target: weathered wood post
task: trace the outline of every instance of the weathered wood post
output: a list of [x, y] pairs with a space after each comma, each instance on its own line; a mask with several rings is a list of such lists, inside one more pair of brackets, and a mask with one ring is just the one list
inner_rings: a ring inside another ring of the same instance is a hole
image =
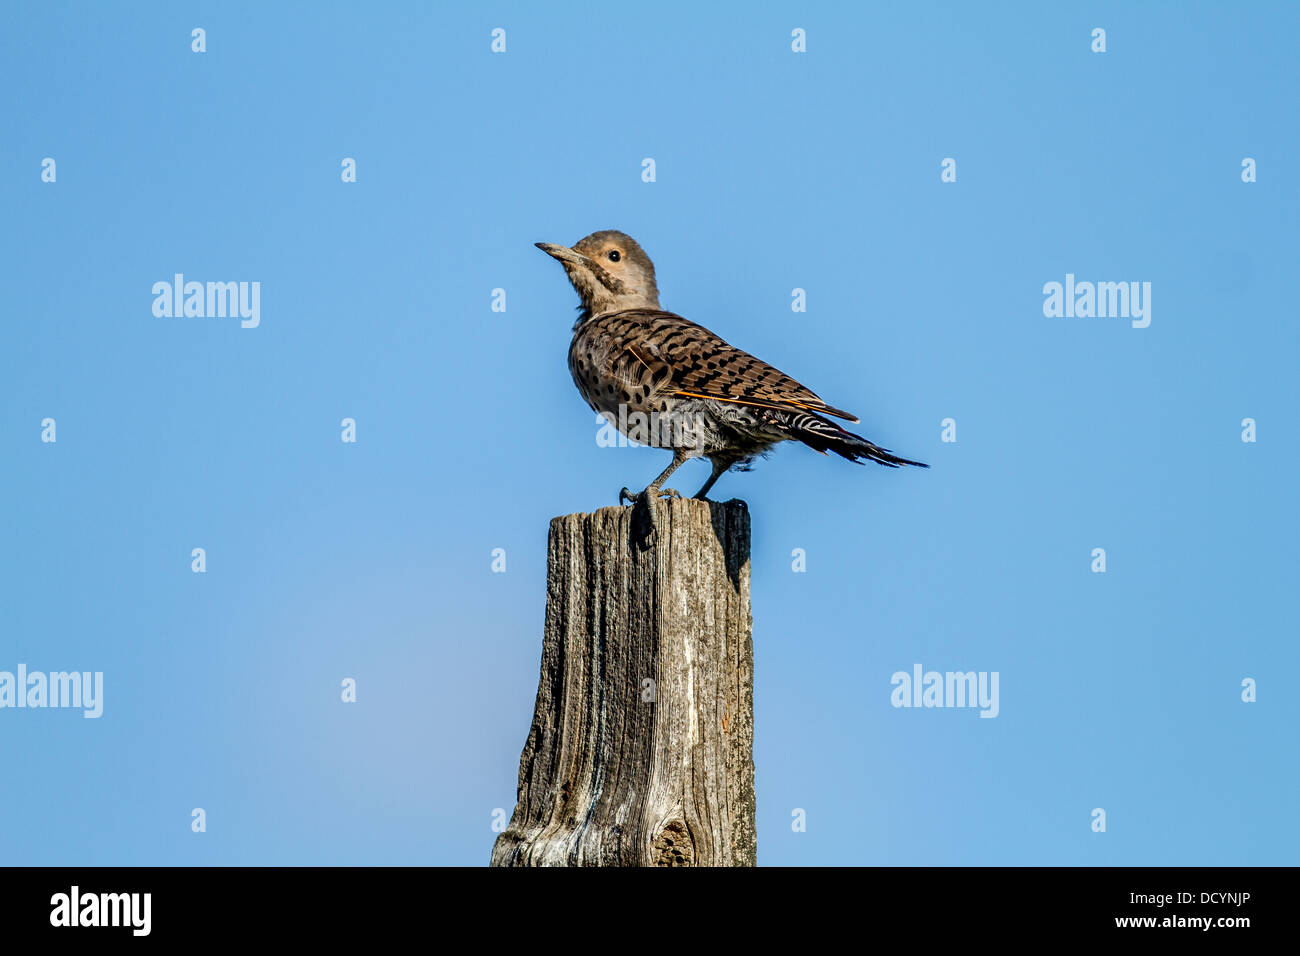
[[659, 500], [652, 523], [645, 503], [559, 517], [549, 525], [548, 590], [540, 676], [533, 722], [521, 757], [516, 808], [507, 829], [494, 842], [492, 866], [591, 865], [652, 866], [723, 866], [756, 864], [750, 587], [750, 523], [744, 501]]

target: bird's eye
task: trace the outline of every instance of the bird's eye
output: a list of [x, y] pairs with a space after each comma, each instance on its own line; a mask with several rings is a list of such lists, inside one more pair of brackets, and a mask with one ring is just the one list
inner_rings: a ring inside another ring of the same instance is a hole
[[613, 262], [619, 262], [621, 257], [619, 251], [615, 249], [608, 252], [608, 259]]

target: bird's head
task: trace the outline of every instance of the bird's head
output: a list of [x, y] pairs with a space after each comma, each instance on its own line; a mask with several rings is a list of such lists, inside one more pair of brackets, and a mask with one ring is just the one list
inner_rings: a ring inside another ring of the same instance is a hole
[[571, 248], [551, 243], [536, 243], [537, 247], [560, 262], [581, 299], [584, 313], [595, 314], [634, 308], [659, 309], [658, 294], [653, 263], [635, 240], [620, 231], [606, 230], [593, 233], [580, 240]]

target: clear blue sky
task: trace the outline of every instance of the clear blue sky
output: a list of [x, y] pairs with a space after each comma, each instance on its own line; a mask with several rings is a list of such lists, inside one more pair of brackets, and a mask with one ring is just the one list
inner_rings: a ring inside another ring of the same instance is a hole
[[[614, 227], [637, 237], [658, 265], [662, 301], [861, 415], [868, 438], [934, 465], [928, 473], [856, 466], [791, 445], [715, 490], [751, 506], [759, 861], [766, 864], [1293, 864], [1297, 862], [1297, 394], [1297, 7], [1292, 4], [749, 5], [721, 10], [693, 4], [27, 4], [6, 6], [0, 44], [4, 105], [0, 174], [5, 342], [0, 352], [0, 669], [103, 671], [105, 713], [0, 709], [0, 864], [486, 864], [494, 808], [510, 810], [537, 683], [549, 518], [604, 506], [660, 470], [664, 451], [596, 446], [596, 426], [565, 368], [576, 299], [557, 264], [532, 246]], [[1000, 674], [1000, 713], [891, 707], [891, 674], [914, 666]], [[154, 317], [152, 286], [178, 272], [198, 281], [260, 281], [262, 323]], [[1043, 284], [1082, 280], [1152, 282], [1152, 322], [1043, 316]], [[692, 462], [673, 483], [690, 493], [708, 470]], [[507, 53], [490, 52], [492, 28], [507, 29]], [[356, 678], [358, 702], [340, 702], [342, 678]], [[357, 183], [340, 182], [342, 158], [356, 158]], [[1092, 28], [1107, 29], [1107, 53], [1090, 51]], [[206, 548], [207, 573], [191, 573], [192, 548]], [[957, 160], [957, 183], [939, 181], [943, 158]], [[357, 443], [340, 441], [342, 418], [357, 420]], [[790, 52], [794, 27], [807, 30], [807, 53]], [[1258, 182], [1241, 182], [1242, 158], [1256, 159]], [[192, 28], [205, 28], [207, 53], [191, 53]], [[507, 573], [491, 573], [492, 549], [506, 549]], [[207, 811], [207, 833], [190, 832], [194, 807]], [[1257, 680], [1258, 702], [1242, 703], [1242, 679]], [[807, 313], [790, 310], [794, 287], [807, 290]], [[42, 419], [57, 420], [57, 442], [41, 442]], [[507, 312], [491, 311], [492, 289], [506, 289]]]

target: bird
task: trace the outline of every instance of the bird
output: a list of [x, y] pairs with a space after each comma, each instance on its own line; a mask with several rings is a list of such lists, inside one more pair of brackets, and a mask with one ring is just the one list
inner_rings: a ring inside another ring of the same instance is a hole
[[660, 307], [654, 263], [635, 240], [618, 230], [600, 230], [569, 246], [540, 242], [534, 245], [561, 263], [581, 302], [568, 355], [569, 370], [580, 393], [593, 410], [635, 442], [671, 449], [673, 460], [638, 496], [622, 488], [619, 501], [681, 496], [663, 483], [686, 461], [699, 457], [709, 459], [713, 471], [694, 497], [704, 500], [718, 479], [729, 470], [749, 470], [754, 460], [782, 441], [797, 441], [821, 453], [832, 452], [852, 462], [873, 461], [886, 467], [930, 467], [924, 463], [904, 458], [838, 425], [833, 418], [858, 423], [860, 418], [826, 403], [814, 392], [771, 365], [731, 345], [706, 328]]

